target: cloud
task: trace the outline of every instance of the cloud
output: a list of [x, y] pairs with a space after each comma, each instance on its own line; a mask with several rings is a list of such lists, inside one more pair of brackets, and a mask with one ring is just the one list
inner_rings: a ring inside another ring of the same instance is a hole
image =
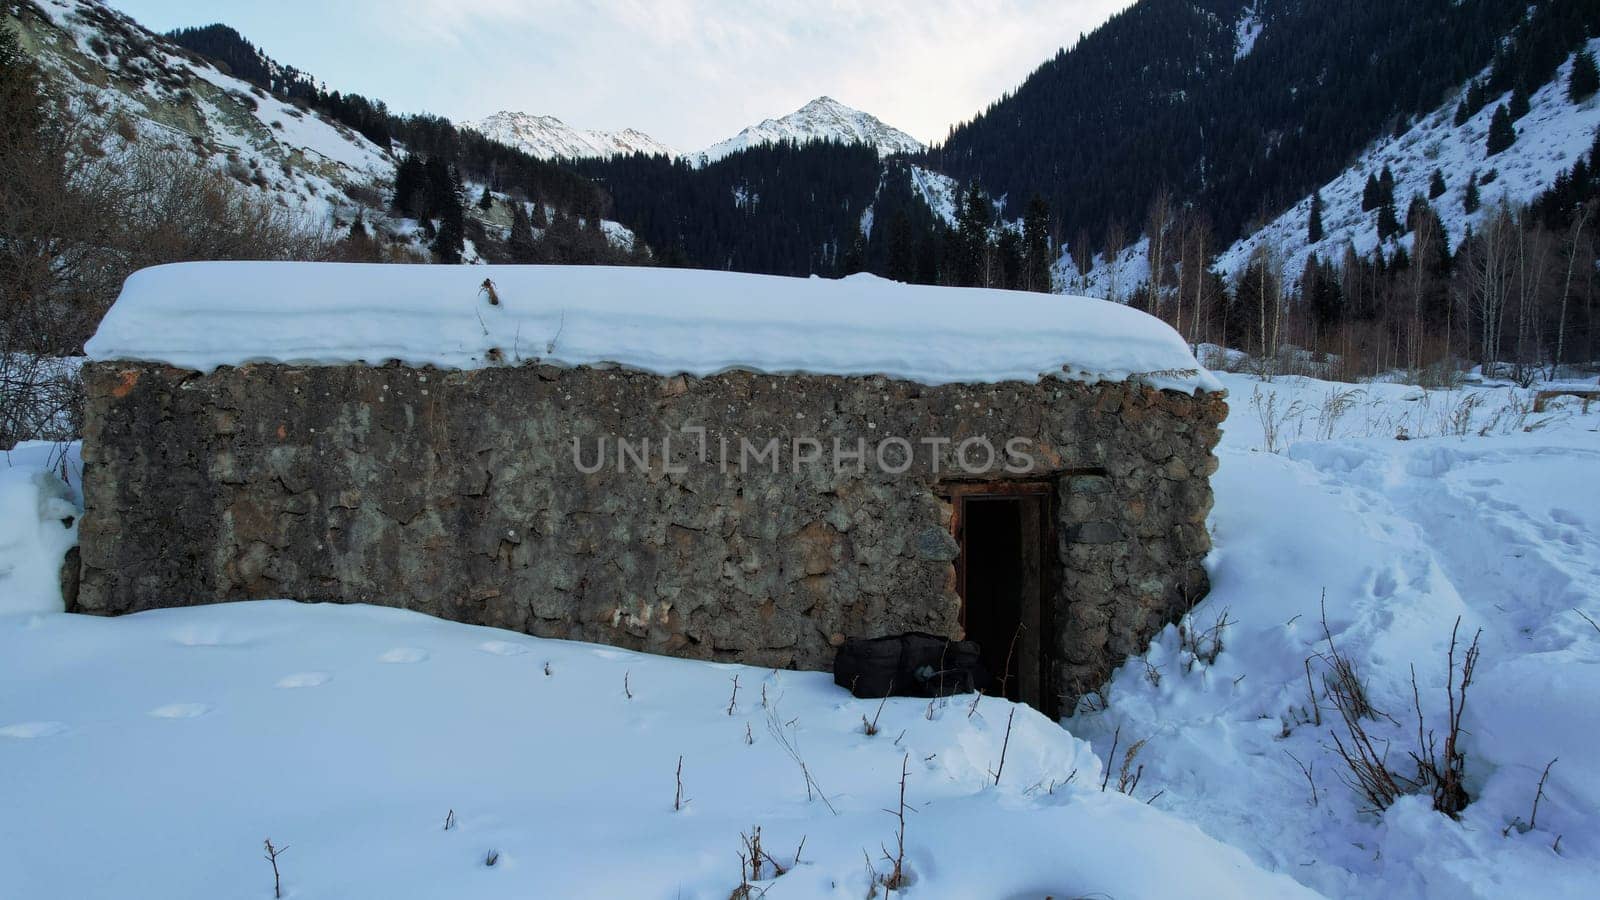
[[[556, 115], [578, 126], [604, 128], [637, 127], [683, 149], [696, 149], [729, 136], [747, 124], [790, 111], [822, 93], [868, 111], [924, 140], [941, 140], [950, 125], [973, 116], [1078, 35], [1095, 27], [1130, 0], [577, 0], [280, 0], [270, 16], [245, 0], [114, 0], [137, 16], [141, 7], [191, 7], [190, 19], [232, 22], [270, 53], [346, 88], [371, 93], [399, 109], [426, 109], [460, 119], [479, 117], [502, 108]], [[320, 25], [315, 35], [288, 22], [309, 20]]]

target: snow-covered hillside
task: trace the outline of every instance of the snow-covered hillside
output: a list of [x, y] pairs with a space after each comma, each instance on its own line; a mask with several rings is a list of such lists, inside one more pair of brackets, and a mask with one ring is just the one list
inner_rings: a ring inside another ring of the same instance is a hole
[[[308, 108], [286, 102], [172, 43], [97, 0], [30, 0], [15, 14], [0, 17], [16, 27], [24, 47], [37, 61], [54, 95], [64, 97], [107, 157], [151, 151], [191, 156], [301, 217], [308, 226], [337, 234], [358, 218], [382, 238], [425, 259], [429, 240], [416, 221], [397, 216], [388, 204], [403, 146], [381, 147], [359, 133]], [[469, 203], [465, 213], [502, 240], [510, 233], [509, 196], [500, 194], [502, 203], [487, 211]], [[635, 236], [619, 223], [604, 220], [601, 225], [613, 247], [632, 248]], [[468, 200], [479, 197], [485, 186], [469, 179], [465, 185]], [[480, 258], [470, 242], [463, 257], [470, 262]]]
[[869, 114], [849, 107], [826, 95], [811, 101], [796, 111], [777, 119], [768, 119], [744, 129], [733, 137], [713, 145], [694, 157], [701, 164], [713, 162], [735, 152], [759, 145], [787, 141], [801, 143], [818, 140], [827, 140], [873, 145], [884, 155], [917, 152], [925, 148], [920, 141]]
[[606, 158], [637, 153], [656, 155], [677, 156], [677, 151], [646, 134], [631, 128], [613, 132], [578, 128], [568, 125], [558, 118], [511, 111], [502, 111], [466, 125], [499, 142], [522, 150], [540, 159]]
[[955, 211], [960, 198], [960, 184], [950, 177], [941, 173], [914, 164], [910, 170], [913, 189], [943, 223], [950, 227], [955, 227], [957, 223]]
[[[1600, 95], [1573, 105], [1566, 89], [1572, 58], [1559, 67], [1556, 77], [1531, 95], [1530, 112], [1515, 123], [1518, 138], [1511, 147], [1490, 158], [1486, 152], [1487, 133], [1495, 108], [1510, 101], [1510, 93], [1490, 99], [1484, 108], [1459, 127], [1452, 124], [1460, 96], [1454, 96], [1399, 135], [1381, 137], [1348, 168], [1322, 186], [1324, 237], [1317, 245], [1309, 244], [1308, 222], [1313, 198], [1309, 194], [1264, 226], [1234, 242], [1217, 256], [1215, 267], [1225, 278], [1239, 275], [1262, 246], [1270, 247], [1289, 278], [1297, 278], [1312, 251], [1338, 264], [1347, 246], [1369, 255], [1378, 244], [1375, 211], [1360, 210], [1365, 182], [1388, 166], [1394, 176], [1397, 214], [1403, 219], [1412, 196], [1428, 197], [1433, 171], [1442, 171], [1447, 193], [1430, 201], [1454, 246], [1461, 241], [1469, 224], [1475, 226], [1503, 200], [1513, 205], [1530, 202], [1593, 147], [1600, 124]], [[1055, 268], [1058, 289], [1090, 296], [1126, 300], [1130, 292], [1149, 278], [1148, 237], [1139, 236], [1115, 256], [1098, 253], [1087, 273], [1080, 272], [1065, 245]], [[1467, 182], [1475, 175], [1479, 182], [1480, 208], [1467, 214], [1464, 203]], [[1600, 52], [1600, 38], [1589, 42], [1590, 52]], [[1396, 239], [1410, 251], [1411, 234]], [[1241, 47], [1249, 36], [1241, 30]]]
[[[1436, 169], [1444, 174], [1447, 192], [1432, 202], [1453, 244], [1461, 240], [1468, 225], [1491, 213], [1502, 198], [1515, 205], [1531, 201], [1593, 146], [1600, 123], [1600, 98], [1592, 97], [1576, 106], [1568, 99], [1566, 87], [1572, 62], [1569, 57], [1553, 80], [1532, 93], [1530, 113], [1514, 123], [1518, 138], [1511, 147], [1492, 157], [1486, 155], [1486, 141], [1492, 114], [1500, 104], [1509, 102], [1510, 94], [1491, 98], [1485, 107], [1459, 127], [1452, 124], [1459, 97], [1453, 97], [1397, 137], [1383, 137], [1335, 179], [1322, 186], [1324, 239], [1314, 247], [1308, 243], [1308, 221], [1312, 200], [1309, 195], [1261, 229], [1237, 241], [1218, 258], [1218, 270], [1231, 276], [1247, 266], [1253, 253], [1264, 243], [1276, 249], [1291, 276], [1297, 276], [1311, 251], [1338, 260], [1348, 244], [1367, 255], [1377, 246], [1376, 211], [1362, 212], [1361, 203], [1365, 181], [1388, 165], [1394, 176], [1396, 208], [1402, 218], [1412, 196], [1428, 197], [1430, 177]], [[1476, 174], [1481, 182], [1493, 171], [1494, 179], [1479, 188], [1481, 207], [1475, 215], [1466, 213], [1463, 202], [1468, 179]], [[1600, 51], [1600, 38], [1588, 43], [1590, 51]], [[1401, 239], [1409, 246], [1410, 236]]]
[[25, 47], [37, 59], [47, 79], [70, 98], [76, 112], [88, 121], [106, 153], [128, 152], [134, 146], [163, 148], [195, 155], [316, 222], [347, 221], [368, 207], [352, 198], [393, 182], [395, 162], [389, 148], [380, 148], [355, 131], [277, 99], [182, 50], [113, 9], [92, 0], [32, 0], [15, 20]]

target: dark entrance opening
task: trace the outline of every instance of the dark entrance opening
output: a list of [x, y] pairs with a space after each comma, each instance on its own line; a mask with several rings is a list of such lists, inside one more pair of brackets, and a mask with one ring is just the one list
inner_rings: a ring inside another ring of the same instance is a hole
[[1053, 645], [1049, 599], [1054, 572], [1053, 486], [1028, 482], [984, 485], [963, 485], [952, 492], [955, 532], [962, 549], [957, 561], [958, 591], [962, 598], [961, 622], [966, 638], [979, 642], [983, 660], [995, 679], [991, 692], [1034, 706], [1052, 717], [1056, 715], [1056, 699], [1049, 687], [1049, 654]]

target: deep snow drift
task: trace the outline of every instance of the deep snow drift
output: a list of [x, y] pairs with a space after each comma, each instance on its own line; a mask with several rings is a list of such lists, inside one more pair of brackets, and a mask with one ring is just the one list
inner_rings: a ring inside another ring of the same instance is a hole
[[[727, 897], [739, 884], [741, 836], [760, 826], [763, 849], [790, 871], [776, 879], [763, 865], [766, 897], [867, 897], [868, 858], [884, 874], [883, 847], [894, 848], [901, 764], [908, 764], [906, 845], [912, 897], [1169, 896], [1192, 891], [1220, 897], [1296, 896], [1300, 889], [1173, 817], [1100, 787], [1100, 766], [1084, 744], [1031, 710], [986, 697], [969, 718], [970, 700], [886, 702], [874, 736], [863, 731], [879, 704], [851, 698], [825, 675], [690, 662], [454, 624], [398, 610], [262, 602], [147, 613], [113, 620], [61, 615], [0, 619], [0, 797], [0, 897], [270, 897], [272, 882], [261, 841], [289, 848], [280, 861], [289, 898]], [[795, 748], [814, 781], [813, 799], [785, 741]], [[999, 786], [993, 779], [1015, 708]], [[683, 807], [674, 811], [680, 757]]]
[[1171, 326], [1132, 308], [1096, 300], [1010, 291], [911, 286], [862, 274], [834, 281], [677, 269], [559, 266], [443, 267], [263, 262], [164, 265], [134, 273], [86, 349], [91, 359], [152, 361], [201, 370], [253, 362], [406, 364], [466, 368], [536, 360], [559, 365], [619, 364], [655, 373], [707, 375], [740, 367], [766, 373], [881, 374], [925, 383], [1037, 381], [1042, 377], [1119, 381], [1134, 378], [1178, 390], [1219, 389]]

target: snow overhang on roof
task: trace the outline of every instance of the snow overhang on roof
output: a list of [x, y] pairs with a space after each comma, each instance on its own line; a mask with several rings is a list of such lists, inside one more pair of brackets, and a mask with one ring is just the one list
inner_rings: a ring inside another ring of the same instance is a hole
[[400, 363], [458, 370], [538, 361], [561, 366], [615, 365], [666, 375], [707, 375], [738, 369], [774, 374], [880, 375], [928, 384], [1026, 382], [1052, 377], [1089, 382], [1133, 380], [1180, 392], [1221, 391], [1220, 382], [1202, 368], [1180, 336], [1164, 322], [1129, 307], [1096, 299], [1024, 292], [906, 285], [863, 274], [835, 280], [660, 268], [549, 266], [444, 266], [278, 262], [197, 262], [154, 267], [133, 274], [86, 349], [91, 359], [157, 362], [199, 371], [256, 363], [323, 365]]

